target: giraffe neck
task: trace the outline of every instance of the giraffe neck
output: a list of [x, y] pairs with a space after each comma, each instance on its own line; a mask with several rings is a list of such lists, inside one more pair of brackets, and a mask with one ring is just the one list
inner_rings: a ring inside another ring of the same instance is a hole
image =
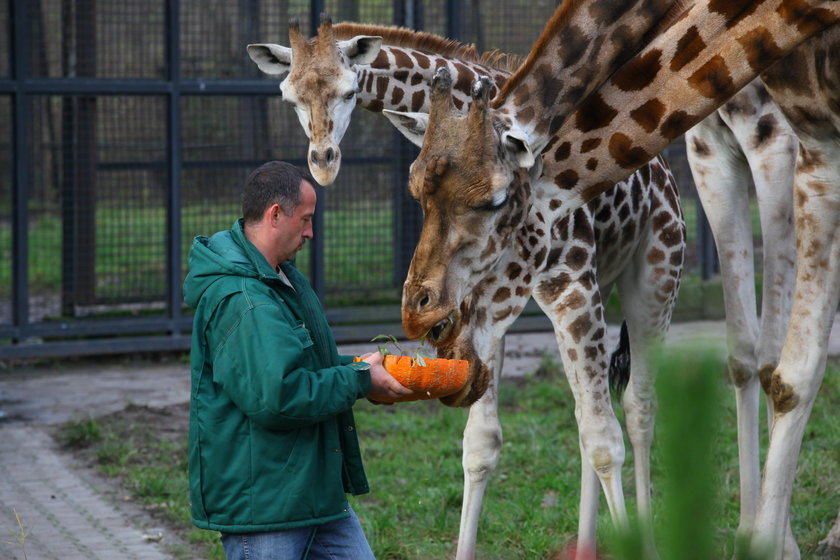
[[806, 39], [840, 21], [840, 2], [827, 0], [801, 1], [792, 9], [788, 0], [771, 0], [744, 3], [706, 2], [693, 5], [675, 23], [653, 39], [641, 52], [615, 71], [607, 82], [582, 102], [570, 115], [545, 151], [543, 174], [556, 186], [559, 198], [569, 211], [592, 199], [645, 163], [672, 141], [712, 112], [755, 77]]
[[681, 2], [672, 0], [568, 0], [560, 4], [524, 63], [504, 86], [492, 106], [514, 120], [527, 135], [532, 146], [538, 148], [544, 145], [576, 104], [607, 78], [611, 69], [632, 56], [655, 27], [662, 24], [663, 16], [680, 10]]
[[429, 112], [429, 84], [438, 68], [446, 66], [452, 75], [455, 87], [453, 103], [460, 109], [470, 102], [469, 87], [479, 75], [489, 76], [494, 85], [494, 94], [509, 75], [508, 71], [480, 63], [400, 46], [383, 45], [377, 58], [369, 65], [356, 67], [361, 90], [357, 98], [357, 104], [367, 110], [377, 112], [387, 109], [396, 111]]

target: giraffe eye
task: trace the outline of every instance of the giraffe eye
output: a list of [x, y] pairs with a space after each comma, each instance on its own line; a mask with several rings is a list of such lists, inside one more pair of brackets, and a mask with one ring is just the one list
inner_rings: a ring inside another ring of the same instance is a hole
[[503, 207], [507, 203], [508, 199], [507, 190], [502, 190], [495, 193], [494, 194], [491, 200], [480, 207], [481, 210], [492, 211], [496, 211]]
[[356, 91], [348, 91], [343, 97], [344, 101], [349, 101], [353, 100], [356, 94]]

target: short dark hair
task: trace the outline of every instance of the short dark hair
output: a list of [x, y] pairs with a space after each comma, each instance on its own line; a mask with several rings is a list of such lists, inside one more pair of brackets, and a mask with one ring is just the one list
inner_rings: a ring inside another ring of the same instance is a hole
[[246, 223], [252, 223], [260, 221], [264, 212], [270, 205], [277, 203], [286, 215], [292, 215], [301, 201], [301, 181], [306, 181], [314, 186], [316, 182], [308, 173], [289, 163], [281, 161], [270, 161], [251, 172], [245, 182], [242, 192], [242, 214]]

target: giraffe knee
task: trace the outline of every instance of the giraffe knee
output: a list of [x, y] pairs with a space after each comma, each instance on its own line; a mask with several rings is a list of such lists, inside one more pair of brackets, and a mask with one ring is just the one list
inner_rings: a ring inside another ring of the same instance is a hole
[[[737, 359], [732, 357], [730, 357], [728, 361], [728, 373], [732, 382], [736, 388], [741, 388], [748, 384], [753, 378], [754, 380], [755, 373], [752, 367]], [[772, 368], [770, 372], [772, 374]]]
[[800, 397], [793, 386], [783, 381], [780, 373], [776, 372], [771, 376], [768, 393], [774, 405], [774, 413], [777, 415], [782, 415], [787, 413], [794, 409], [799, 403]]
[[771, 393], [771, 381], [774, 372], [776, 368], [769, 365], [765, 365], [760, 368], [758, 373], [760, 382], [762, 387], [765, 394], [770, 395]]

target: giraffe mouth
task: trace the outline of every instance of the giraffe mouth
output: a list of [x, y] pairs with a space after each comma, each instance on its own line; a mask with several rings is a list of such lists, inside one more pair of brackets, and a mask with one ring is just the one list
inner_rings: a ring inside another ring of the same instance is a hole
[[453, 314], [450, 313], [447, 317], [437, 322], [427, 333], [426, 337], [430, 344], [434, 346], [439, 346], [447, 342], [453, 333], [454, 331], [454, 321]]

